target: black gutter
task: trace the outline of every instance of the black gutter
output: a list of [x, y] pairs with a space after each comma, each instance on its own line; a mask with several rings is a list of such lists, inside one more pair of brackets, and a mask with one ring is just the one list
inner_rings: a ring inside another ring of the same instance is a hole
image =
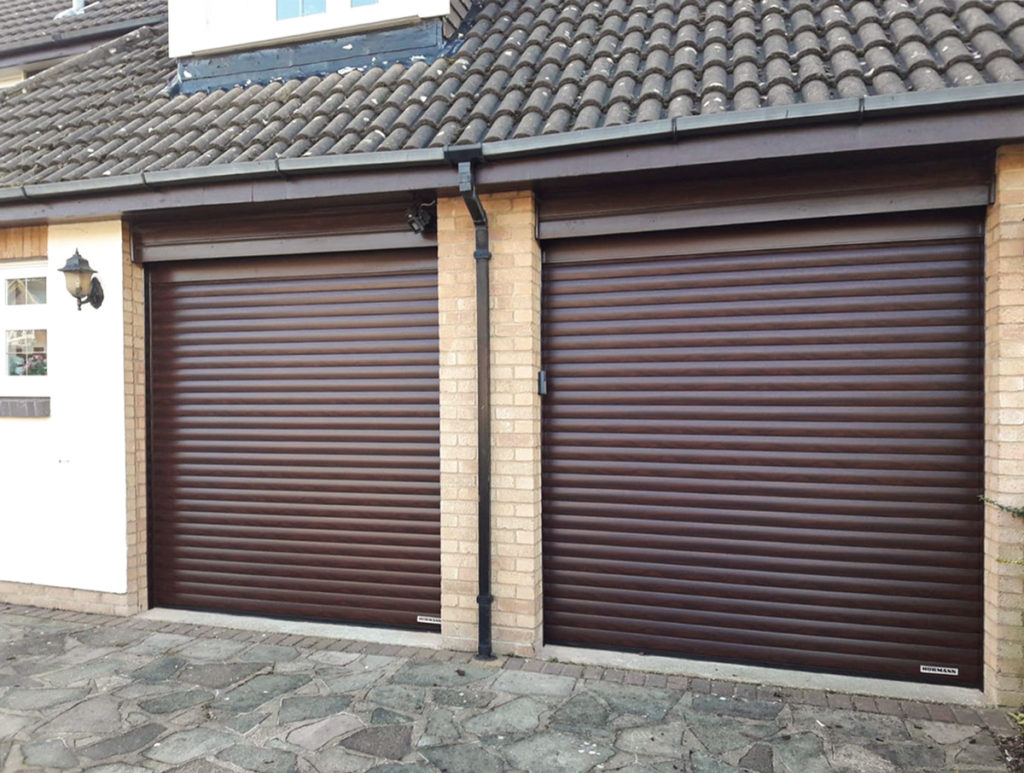
[[[531, 162], [567, 154], [615, 151], [628, 146], [637, 149], [660, 141], [684, 149], [706, 139], [736, 137], [743, 141], [753, 132], [790, 131], [831, 126], [864, 130], [876, 122], [869, 119], [925, 118], [933, 129], [935, 122], [928, 117], [936, 114], [971, 117], [971, 111], [1024, 106], [1024, 81], [953, 89], [938, 92], [880, 95], [856, 99], [659, 120], [652, 122], [519, 139], [489, 142], [481, 146], [454, 146], [451, 152], [480, 147], [480, 159], [496, 162]], [[0, 189], [0, 208], [22, 201], [106, 195], [156, 188], [163, 189], [314, 176], [319, 175], [436, 169], [448, 159], [447, 153], [437, 148], [247, 162], [151, 172], [51, 183], [36, 183]], [[989, 127], [984, 120], [972, 120], [972, 142], [1018, 142], [1024, 139], [1024, 126]], [[964, 139], [942, 137], [941, 132], [926, 134], [908, 129], [899, 146], [934, 146]], [[870, 148], [852, 146], [844, 149], [804, 149], [797, 155], [815, 152], [848, 152]], [[641, 159], [630, 158], [631, 170], [643, 168]], [[440, 179], [437, 186], [418, 180], [413, 187], [440, 187]], [[519, 182], [511, 177], [493, 180], [503, 184]], [[492, 165], [486, 176], [493, 177], [500, 165]], [[689, 161], [679, 157], [675, 165], [686, 165]], [[410, 189], [403, 174], [402, 191]]]
[[[947, 90], [961, 94], [907, 94], [753, 110], [740, 114], [715, 114], [538, 137], [484, 143], [476, 185], [481, 188], [532, 186], [539, 182], [743, 162], [768, 158], [783, 159], [910, 149], [943, 151], [947, 146], [989, 148], [998, 143], [1024, 141], [1024, 81]], [[449, 163], [441, 147], [226, 164], [0, 188], [0, 223], [7, 225], [58, 219], [139, 216], [149, 212], [205, 207], [305, 201], [344, 196], [406, 194], [411, 190], [436, 190], [445, 195], [453, 189]]]
[[478, 644], [477, 660], [492, 660], [492, 618], [493, 596], [491, 592], [491, 482], [490, 352], [489, 273], [490, 258], [488, 217], [477, 192], [474, 165], [483, 158], [481, 145], [445, 147], [443, 156], [458, 169], [459, 191], [475, 226], [476, 295], [478, 446]]
[[687, 116], [625, 125], [491, 142], [483, 146], [486, 160], [501, 160], [573, 150], [583, 150], [656, 140], [683, 142], [711, 135], [768, 131], [826, 124], [859, 125], [870, 119], [945, 114], [995, 107], [1018, 106], [1024, 104], [1024, 81], [924, 92], [915, 92], [842, 99], [819, 103], [798, 103], [793, 105]]

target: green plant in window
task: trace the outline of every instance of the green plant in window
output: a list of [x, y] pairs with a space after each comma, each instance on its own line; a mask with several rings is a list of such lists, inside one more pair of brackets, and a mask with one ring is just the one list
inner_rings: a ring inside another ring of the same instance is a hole
[[28, 356], [25, 368], [26, 375], [47, 375], [47, 359], [45, 354], [33, 354]]
[[8, 375], [16, 376], [47, 375], [47, 348], [46, 344], [47, 336], [46, 330], [8, 330], [7, 335]]

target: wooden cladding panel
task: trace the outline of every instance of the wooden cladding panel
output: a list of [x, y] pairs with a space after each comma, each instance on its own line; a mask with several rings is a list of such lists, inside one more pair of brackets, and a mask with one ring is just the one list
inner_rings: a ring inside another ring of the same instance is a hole
[[[981, 244], [978, 218], [948, 215], [941, 225], [959, 224], [960, 237], [935, 239], [936, 221], [907, 219], [902, 241], [882, 240], [865, 224], [863, 243], [714, 254], [705, 244], [691, 256], [681, 235], [662, 236], [660, 253], [648, 242], [637, 258], [619, 260], [594, 246], [599, 259], [586, 260], [578, 245], [551, 246], [544, 272], [543, 343], [549, 390], [544, 406], [543, 494], [546, 640], [553, 643], [636, 649], [695, 657], [935, 681], [921, 674], [921, 665], [960, 670], [938, 680], [977, 686], [980, 679], [982, 550], [982, 379]], [[917, 239], [906, 237], [916, 222]]]
[[332, 256], [291, 261], [261, 260], [161, 266], [151, 269], [151, 385], [153, 511], [152, 577], [154, 601], [160, 605], [412, 627], [418, 615], [440, 614], [439, 413], [436, 267], [430, 255], [411, 251], [347, 260]]
[[0, 260], [19, 260], [35, 258], [45, 258], [48, 252], [47, 239], [47, 225], [0, 228]]

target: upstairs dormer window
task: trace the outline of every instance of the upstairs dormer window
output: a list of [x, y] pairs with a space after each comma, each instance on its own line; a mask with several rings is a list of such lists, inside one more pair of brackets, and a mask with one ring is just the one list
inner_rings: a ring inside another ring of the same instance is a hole
[[[276, 0], [278, 21], [279, 20], [326, 13], [326, 6], [327, 0]], [[349, 5], [353, 8], [376, 5], [379, 0], [349, 0]]]
[[364, 35], [380, 30], [391, 30], [404, 27], [411, 29], [430, 23], [440, 24], [453, 10], [452, 0], [215, 0], [167, 0], [169, 12], [170, 57], [180, 59], [217, 56], [236, 51], [266, 50], [320, 40], [329, 40], [355, 34]]
[[277, 17], [279, 20], [326, 13], [326, 0], [276, 0], [277, 12]]

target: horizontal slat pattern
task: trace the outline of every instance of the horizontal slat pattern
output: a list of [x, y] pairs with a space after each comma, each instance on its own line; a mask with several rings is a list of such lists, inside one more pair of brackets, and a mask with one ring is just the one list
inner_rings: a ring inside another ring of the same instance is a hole
[[289, 276], [288, 261], [256, 260], [226, 264], [165, 265], [151, 268], [151, 434], [153, 502], [152, 593], [160, 605], [413, 627], [418, 615], [438, 615], [440, 607], [438, 346], [436, 273], [427, 253], [377, 255], [378, 273], [367, 273], [366, 260], [304, 259], [301, 276]]
[[543, 482], [546, 640], [555, 643], [644, 650], [713, 659], [920, 679], [920, 664], [959, 667], [958, 684], [979, 683], [981, 612], [982, 322], [980, 307], [980, 243], [976, 238], [929, 242], [924, 224], [918, 241], [716, 255], [705, 250], [691, 259], [667, 236], [661, 251], [628, 260], [585, 259], [575, 244], [551, 245], [544, 273], [543, 343], [549, 390], [544, 405]]
[[[646, 235], [658, 232], [723, 227], [733, 231], [748, 224], [805, 221], [808, 231], [827, 219], [885, 213], [932, 212], [953, 207], [984, 206], [989, 202], [990, 162], [982, 156], [943, 155], [926, 160], [908, 159], [841, 166], [832, 163], [809, 169], [783, 169], [757, 170], [747, 165], [731, 176], [716, 168], [705, 177], [689, 174], [683, 185], [676, 174], [632, 184], [551, 187], [538, 196], [540, 237], [545, 240], [564, 240], [606, 235]], [[833, 228], [833, 239], [840, 237]]]

